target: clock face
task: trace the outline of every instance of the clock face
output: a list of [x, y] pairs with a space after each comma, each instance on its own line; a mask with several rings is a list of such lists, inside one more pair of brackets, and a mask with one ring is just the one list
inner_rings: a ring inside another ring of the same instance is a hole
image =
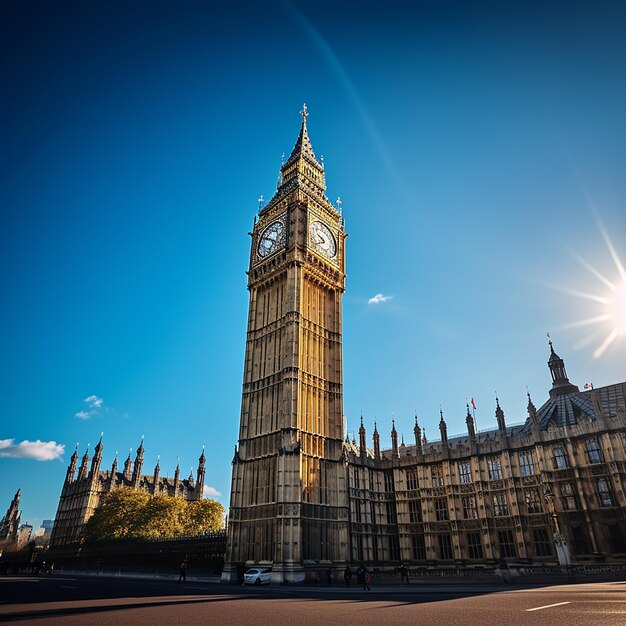
[[335, 239], [327, 226], [320, 221], [313, 221], [310, 226], [310, 246], [319, 253], [329, 258], [335, 258], [337, 251], [337, 245]]
[[270, 255], [280, 248], [284, 241], [284, 227], [282, 221], [275, 221], [266, 228], [261, 235], [258, 246], [257, 253], [260, 258], [264, 258]]

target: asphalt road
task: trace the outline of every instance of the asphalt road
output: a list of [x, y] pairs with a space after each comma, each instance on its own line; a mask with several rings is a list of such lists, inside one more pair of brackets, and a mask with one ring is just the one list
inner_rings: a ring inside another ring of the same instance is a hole
[[52, 577], [0, 577], [0, 621], [87, 625], [96, 624], [216, 624], [220, 626], [252, 624], [298, 625], [327, 623], [331, 625], [408, 624], [483, 626], [494, 624], [572, 625], [601, 624], [605, 626], [626, 624], [626, 582], [594, 583], [518, 588], [488, 585], [432, 584], [372, 588], [371, 592], [338, 586], [305, 588], [276, 586], [244, 587], [216, 584], [186, 583], [108, 578], [91, 578], [56, 575]]

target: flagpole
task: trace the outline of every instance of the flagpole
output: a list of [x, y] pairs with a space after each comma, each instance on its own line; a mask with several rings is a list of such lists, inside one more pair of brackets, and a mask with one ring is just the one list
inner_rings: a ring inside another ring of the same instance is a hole
[[478, 433], [478, 427], [476, 417], [476, 408], [473, 396], [471, 399], [471, 400], [473, 415], [476, 432]]

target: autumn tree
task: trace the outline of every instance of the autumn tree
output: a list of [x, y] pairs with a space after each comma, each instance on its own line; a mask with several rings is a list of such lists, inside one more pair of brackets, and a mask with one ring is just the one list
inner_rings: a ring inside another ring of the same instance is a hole
[[141, 539], [154, 539], [196, 535], [222, 528], [223, 524], [224, 508], [219, 502], [209, 499], [197, 501], [187, 501], [183, 499], [163, 496], [152, 496], [144, 492], [130, 489], [119, 489], [103, 495], [100, 505], [88, 521], [83, 532], [84, 540], [93, 541], [128, 538]]

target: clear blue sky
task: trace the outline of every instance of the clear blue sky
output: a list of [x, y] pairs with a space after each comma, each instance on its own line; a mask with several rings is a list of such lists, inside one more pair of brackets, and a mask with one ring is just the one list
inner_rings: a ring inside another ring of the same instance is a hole
[[[611, 280], [619, 276], [598, 224], [600, 220], [620, 257], [626, 257], [626, 15], [619, 2], [549, 5], [545, 2], [278, 3], [140, 2], [4, 3], [1, 16], [0, 187], [0, 516], [18, 486], [22, 486], [23, 519], [36, 523], [54, 515], [67, 463], [76, 441], [81, 452], [104, 431], [104, 464], [109, 467], [116, 449], [122, 457], [144, 437], [148, 472], [160, 453], [162, 473], [173, 473], [177, 456], [185, 473], [207, 445], [207, 480], [227, 506], [232, 454], [238, 429], [247, 303], [246, 274], [251, 229], [259, 195], [272, 196], [283, 151], [288, 154], [296, 140], [303, 101], [309, 106], [309, 130], [316, 153], [325, 157], [329, 199], [341, 196], [348, 234], [348, 275], [344, 306], [344, 406], [349, 430], [356, 429], [361, 410], [370, 436], [375, 417], [387, 446], [393, 414], [399, 431], [410, 437], [415, 409], [429, 438], [435, 438], [441, 404], [450, 434], [464, 432], [465, 398], [475, 397], [479, 429], [493, 426], [495, 389], [510, 423], [526, 419], [526, 384], [539, 407], [550, 387], [545, 333], [549, 329], [574, 383], [608, 384], [625, 380], [623, 332], [597, 359], [592, 355], [611, 329], [609, 322], [571, 329], [564, 325], [601, 314], [603, 304], [554, 289], [554, 285], [603, 295], [608, 288], [575, 258], [576, 253]], [[393, 298], [368, 305], [377, 293]]]

